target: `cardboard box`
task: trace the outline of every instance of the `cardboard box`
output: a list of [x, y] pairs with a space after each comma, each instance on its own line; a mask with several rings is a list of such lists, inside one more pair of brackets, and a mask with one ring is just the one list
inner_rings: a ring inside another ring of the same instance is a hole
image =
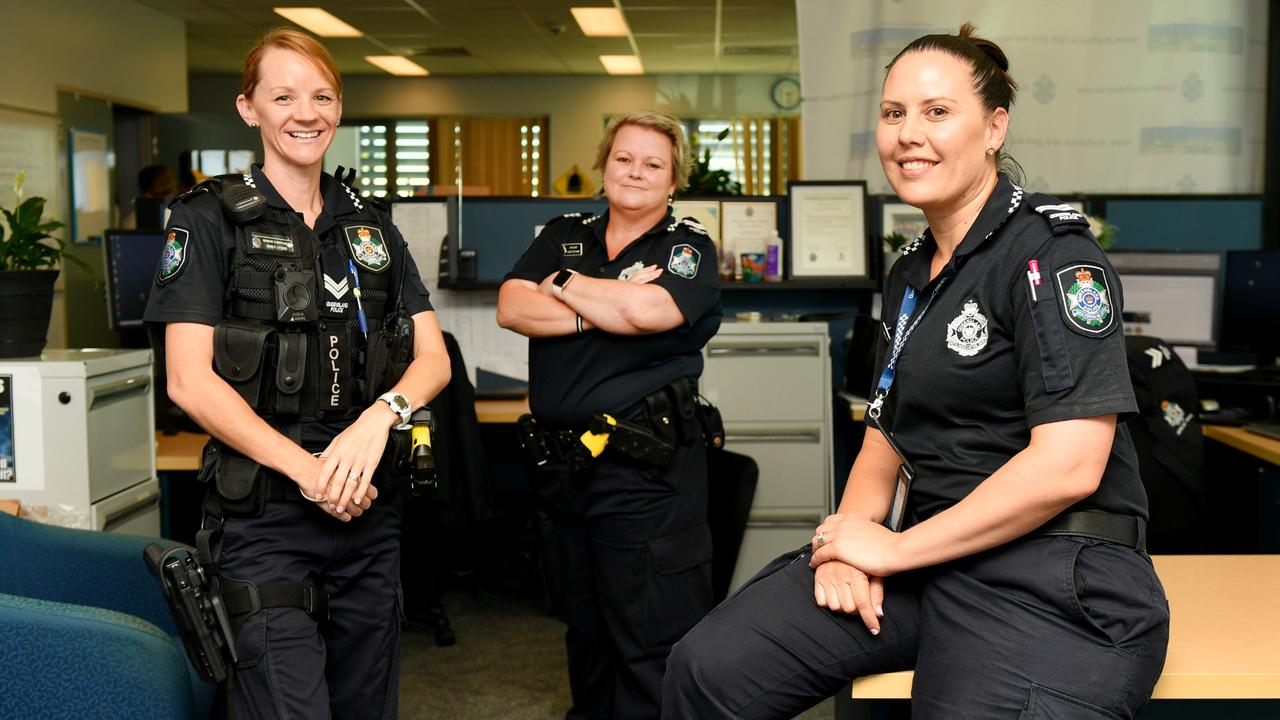
[[21, 516], [21, 506], [19, 501], [15, 500], [10, 500], [0, 499], [0, 512], [4, 512], [16, 516]]

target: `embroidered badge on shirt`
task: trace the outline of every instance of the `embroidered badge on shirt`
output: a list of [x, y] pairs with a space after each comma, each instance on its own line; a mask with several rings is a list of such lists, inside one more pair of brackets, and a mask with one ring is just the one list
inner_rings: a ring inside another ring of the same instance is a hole
[[562, 256], [583, 256], [583, 243], [579, 242], [571, 242], [569, 243], [561, 243]]
[[638, 272], [644, 268], [644, 265], [642, 261], [637, 261], [630, 266], [623, 269], [619, 274], [618, 279], [623, 281], [627, 281]]
[[969, 300], [965, 302], [961, 314], [947, 324], [947, 347], [963, 357], [972, 357], [986, 347], [989, 335], [987, 318], [979, 310], [976, 300]]
[[164, 284], [176, 277], [184, 267], [187, 256], [186, 248], [189, 237], [189, 231], [175, 226], [168, 231], [163, 248], [162, 257], [160, 261], [158, 279], [159, 283]]
[[1164, 421], [1180, 436], [1186, 428], [1192, 418], [1178, 403], [1166, 400], [1161, 402], [1161, 409]]
[[673, 247], [668, 262], [667, 269], [676, 274], [687, 279], [696, 277], [701, 254], [689, 244], [681, 244]]
[[359, 225], [348, 227], [344, 229], [355, 262], [368, 270], [375, 272], [380, 272], [388, 266], [390, 258], [380, 229], [376, 227]]
[[1057, 270], [1055, 274], [1064, 306], [1064, 319], [1067, 325], [1079, 333], [1088, 336], [1103, 336], [1115, 327], [1115, 314], [1104, 269], [1096, 265], [1075, 263]]
[[350, 290], [348, 278], [344, 277], [336, 280], [327, 275], [322, 273], [324, 286], [328, 296], [325, 300], [325, 308], [331, 313], [338, 315], [346, 315], [350, 302], [342, 300]]

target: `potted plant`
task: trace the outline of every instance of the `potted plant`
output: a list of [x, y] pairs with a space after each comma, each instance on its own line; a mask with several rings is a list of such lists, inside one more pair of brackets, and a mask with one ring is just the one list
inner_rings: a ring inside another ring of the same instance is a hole
[[46, 342], [52, 306], [54, 283], [59, 273], [58, 265], [64, 258], [88, 270], [87, 264], [65, 253], [63, 242], [49, 234], [65, 226], [56, 220], [43, 221], [45, 198], [35, 196], [22, 200], [25, 171], [17, 175], [14, 186], [15, 206], [13, 210], [0, 207], [8, 227], [0, 227], [0, 357], [23, 357], [40, 355]]
[[[741, 182], [733, 181], [729, 172], [722, 169], [710, 170], [712, 147], [707, 147], [700, 157], [695, 156], [688, 179], [688, 185], [682, 194], [688, 197], [703, 197], [736, 196], [743, 195]], [[716, 137], [716, 146], [728, 136], [730, 129], [726, 127]]]

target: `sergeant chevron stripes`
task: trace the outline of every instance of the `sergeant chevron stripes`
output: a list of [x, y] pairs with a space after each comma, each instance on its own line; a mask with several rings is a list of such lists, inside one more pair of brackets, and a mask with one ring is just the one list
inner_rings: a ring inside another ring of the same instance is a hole
[[327, 291], [336, 299], [345, 296], [349, 289], [347, 278], [343, 278], [337, 281], [324, 274], [324, 284]]

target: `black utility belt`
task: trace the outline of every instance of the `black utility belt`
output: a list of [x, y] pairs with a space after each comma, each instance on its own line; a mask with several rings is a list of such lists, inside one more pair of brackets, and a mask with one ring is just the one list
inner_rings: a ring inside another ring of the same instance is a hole
[[531, 415], [523, 415], [516, 422], [522, 449], [527, 463], [536, 466], [544, 465], [551, 458], [559, 458], [575, 470], [588, 467], [607, 451], [626, 458], [656, 467], [664, 467], [670, 463], [676, 446], [675, 442], [643, 424], [620, 419], [602, 413], [594, 416], [585, 428], [577, 429], [546, 429]]
[[1146, 521], [1136, 516], [1123, 515], [1102, 511], [1083, 510], [1063, 513], [1052, 519], [1036, 530], [1032, 534], [1053, 536], [1064, 535], [1074, 535], [1107, 541], [1145, 551], [1146, 547]]

